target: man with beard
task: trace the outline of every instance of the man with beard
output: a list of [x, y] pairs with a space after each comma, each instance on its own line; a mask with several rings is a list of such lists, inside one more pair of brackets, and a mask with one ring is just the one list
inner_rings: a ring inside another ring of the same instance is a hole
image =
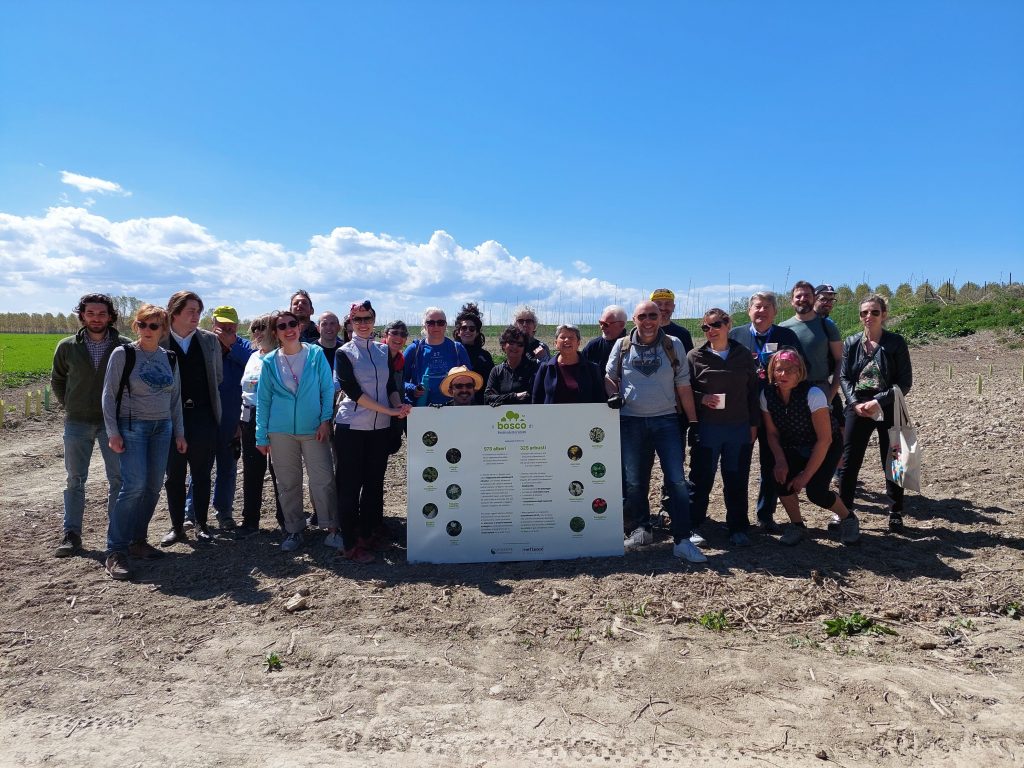
[[303, 289], [298, 289], [290, 298], [290, 311], [300, 322], [300, 342], [316, 343], [320, 335], [315, 322], [311, 320], [314, 309], [309, 293]]
[[658, 308], [660, 315], [660, 329], [668, 335], [678, 339], [682, 342], [685, 352], [691, 351], [694, 347], [692, 336], [688, 330], [672, 321], [672, 317], [676, 307], [674, 293], [668, 288], [657, 288], [651, 294], [650, 301], [654, 302]]
[[94, 443], [98, 442], [108, 481], [108, 518], [121, 488], [120, 460], [116, 453], [109, 447], [101, 407], [102, 388], [107, 364], [114, 348], [125, 343], [114, 326], [118, 318], [112, 299], [105, 294], [93, 293], [82, 297], [75, 309], [82, 327], [75, 335], [64, 339], [56, 346], [51, 376], [51, 387], [58, 401], [65, 410], [65, 421], [63, 439], [67, 482], [63, 497], [64, 509], [62, 540], [55, 550], [56, 557], [68, 557], [80, 552], [85, 500], [85, 489]]
[[440, 388], [442, 394], [452, 399], [443, 405], [464, 406], [476, 405], [474, 395], [483, 388], [483, 380], [480, 375], [464, 366], [458, 366], [451, 369], [441, 383]]
[[[814, 310], [815, 287], [807, 281], [799, 281], [792, 286], [791, 303], [796, 312], [795, 316], [782, 323], [782, 327], [792, 329], [800, 341], [807, 367], [807, 380], [811, 386], [817, 386], [825, 393], [830, 403], [835, 398], [839, 389], [843, 347], [838, 328], [831, 319], [819, 317]], [[832, 375], [832, 384], [828, 381]]]

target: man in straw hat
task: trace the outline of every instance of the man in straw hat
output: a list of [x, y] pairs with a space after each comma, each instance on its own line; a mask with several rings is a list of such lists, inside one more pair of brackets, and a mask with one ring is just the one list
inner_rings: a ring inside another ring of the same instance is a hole
[[450, 369], [447, 375], [440, 384], [440, 390], [443, 395], [452, 399], [443, 405], [463, 406], [475, 404], [474, 395], [483, 388], [484, 383], [482, 377], [477, 373], [464, 366], [457, 366]]

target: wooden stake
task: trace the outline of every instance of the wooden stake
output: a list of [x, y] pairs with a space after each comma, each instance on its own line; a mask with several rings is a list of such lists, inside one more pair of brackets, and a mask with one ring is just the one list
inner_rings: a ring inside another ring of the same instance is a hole
[[980, 396], [982, 394], [983, 384], [982, 376], [983, 375], [979, 374], [977, 385], [977, 392]]
[[951, 381], [953, 377], [953, 368], [952, 363], [948, 364], [948, 379]]
[[43, 395], [42, 390], [36, 390], [36, 398], [35, 407], [36, 417], [41, 416]]

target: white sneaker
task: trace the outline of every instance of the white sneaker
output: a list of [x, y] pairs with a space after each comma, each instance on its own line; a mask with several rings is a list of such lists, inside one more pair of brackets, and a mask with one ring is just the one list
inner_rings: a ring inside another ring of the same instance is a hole
[[341, 549], [343, 546], [343, 541], [339, 532], [333, 532], [335, 533], [330, 533], [325, 537], [324, 544], [326, 546], [335, 549]]
[[696, 547], [700, 547], [704, 546], [707, 542], [705, 538], [698, 532], [694, 531], [689, 538], [689, 542]]
[[692, 563], [701, 563], [707, 561], [707, 557], [688, 539], [684, 539], [674, 545], [673, 552], [674, 556], [684, 559]]
[[298, 550], [302, 544], [302, 533], [290, 533], [284, 539], [280, 547], [281, 551], [286, 552], [292, 552]]
[[653, 544], [654, 540], [653, 533], [649, 530], [643, 527], [637, 527], [624, 541], [624, 546], [626, 550], [633, 550], [643, 546], [647, 546]]

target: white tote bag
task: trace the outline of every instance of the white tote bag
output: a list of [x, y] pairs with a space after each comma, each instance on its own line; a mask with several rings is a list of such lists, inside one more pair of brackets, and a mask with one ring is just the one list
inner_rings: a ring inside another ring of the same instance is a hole
[[903, 393], [898, 386], [894, 386], [894, 425], [888, 431], [890, 451], [885, 469], [887, 478], [905, 489], [920, 492], [920, 484], [922, 449], [915, 429], [911, 422]]

